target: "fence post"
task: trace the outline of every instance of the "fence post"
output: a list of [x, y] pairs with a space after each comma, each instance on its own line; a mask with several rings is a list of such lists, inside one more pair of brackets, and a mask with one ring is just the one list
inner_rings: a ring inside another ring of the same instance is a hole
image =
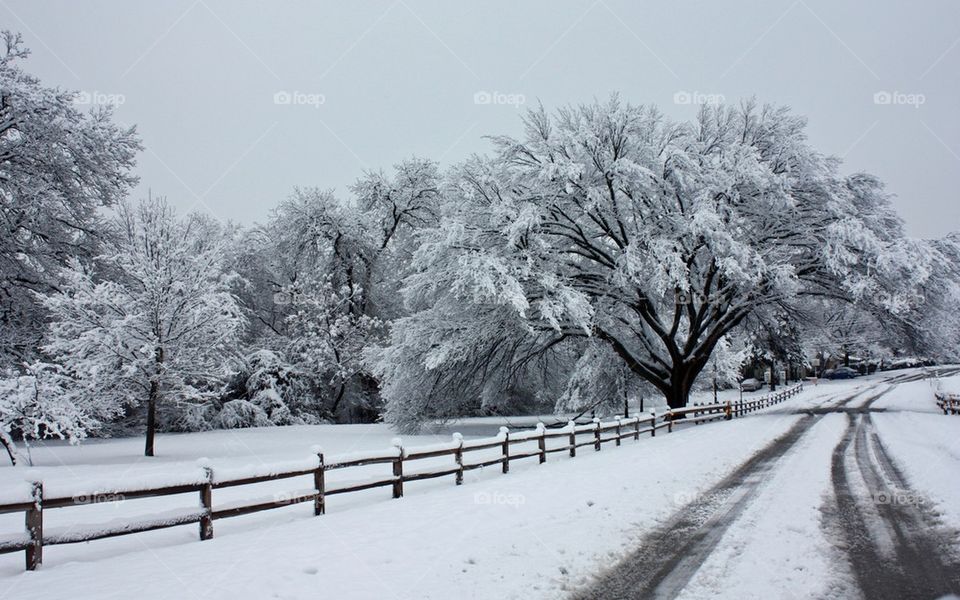
[[656, 433], [656, 413], [655, 409], [651, 409], [650, 413], [651, 419], [651, 437], [655, 437]]
[[573, 421], [568, 421], [568, 428], [570, 429], [569, 442], [569, 457], [576, 457], [576, 423]]
[[314, 502], [314, 511], [316, 516], [325, 514], [325, 461], [322, 449], [315, 447], [314, 450], [318, 458], [318, 466], [314, 472], [314, 486], [317, 493]]
[[464, 472], [463, 463], [463, 439], [461, 434], [457, 432], [453, 433], [453, 438], [458, 444], [454, 454], [455, 460], [458, 468], [455, 478], [456, 485], [462, 485]]
[[394, 438], [392, 445], [397, 448], [398, 453], [393, 462], [393, 472], [394, 480], [392, 489], [394, 499], [403, 497], [403, 463], [404, 451], [401, 438]]
[[510, 452], [509, 435], [509, 431], [507, 427], [500, 427], [499, 434], [503, 437], [502, 452], [503, 459], [502, 464], [502, 473], [506, 475], [509, 471]]
[[672, 408], [668, 408], [665, 417], [666, 422], [667, 420], [667, 429], [668, 433], [672, 433], [673, 425], [673, 415]]
[[621, 419], [618, 415], [616, 418], [616, 430], [615, 428], [616, 436], [615, 445], [619, 447], [621, 444], [621, 438], [622, 428]]
[[639, 440], [640, 428], [640, 419], [639, 415], [635, 415], [634, 420], [635, 418], [634, 427], [634, 440], [637, 441]]
[[599, 418], [595, 417], [593, 420], [594, 426], [594, 445], [595, 451], [600, 451], [601, 447], [601, 433], [600, 429], [601, 425], [601, 422]]
[[26, 549], [26, 570], [34, 570], [42, 564], [43, 540], [43, 482], [32, 482], [32, 507], [25, 512], [25, 526], [31, 543]]
[[726, 406], [724, 410], [725, 414], [725, 420], [732, 420], [733, 416], [731, 401], [727, 401]]
[[205, 459], [201, 459], [200, 462], [205, 474], [205, 481], [201, 486], [199, 491], [201, 507], [204, 511], [199, 521], [199, 535], [201, 541], [208, 540], [213, 538], [212, 498], [213, 480], [213, 469], [206, 463]]
[[539, 463], [543, 465], [546, 461], [546, 437], [545, 439], [546, 432], [544, 424], [542, 422], [537, 424], [536, 428], [539, 434], [538, 440], [539, 458]]

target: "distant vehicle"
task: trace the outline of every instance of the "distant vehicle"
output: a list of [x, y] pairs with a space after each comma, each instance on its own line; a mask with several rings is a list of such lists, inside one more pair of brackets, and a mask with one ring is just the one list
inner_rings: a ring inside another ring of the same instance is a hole
[[861, 374], [856, 370], [849, 367], [842, 366], [835, 369], [826, 371], [823, 376], [829, 379], [850, 379], [858, 377]]
[[764, 383], [758, 379], [752, 378], [748, 378], [741, 382], [741, 390], [750, 392], [759, 390], [764, 387]]

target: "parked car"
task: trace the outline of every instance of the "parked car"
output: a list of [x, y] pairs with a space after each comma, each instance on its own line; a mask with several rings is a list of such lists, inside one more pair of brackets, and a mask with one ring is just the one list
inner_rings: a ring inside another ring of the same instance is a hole
[[758, 379], [752, 378], [748, 378], [741, 382], [740, 386], [743, 391], [751, 392], [759, 390], [764, 387], [764, 383]]
[[829, 379], [850, 379], [858, 377], [860, 375], [859, 371], [849, 367], [842, 366], [835, 369], [829, 370], [824, 373], [824, 376]]

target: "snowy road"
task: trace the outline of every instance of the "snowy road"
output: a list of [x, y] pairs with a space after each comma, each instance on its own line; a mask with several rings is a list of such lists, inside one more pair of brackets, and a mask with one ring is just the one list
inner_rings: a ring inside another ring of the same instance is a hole
[[[784, 408], [804, 416], [791, 428], [643, 538], [639, 547], [575, 597], [592, 599], [651, 598], [761, 597], [775, 589], [781, 597], [864, 597], [869, 599], [936, 598], [960, 591], [956, 530], [946, 528], [923, 494], [914, 490], [886, 449], [872, 418], [888, 410], [875, 404], [902, 385], [922, 381], [924, 373], [895, 376], [807, 406]], [[826, 571], [833, 579], [826, 585], [811, 585], [810, 576], [820, 580]], [[957, 374], [953, 368], [939, 373], [944, 376]]]
[[[326, 515], [318, 518], [304, 505], [216, 522], [214, 540], [198, 542], [195, 525], [46, 549], [42, 569], [25, 573], [22, 554], [0, 555], [0, 598], [40, 598], [168, 600], [172, 597], [200, 600], [349, 598], [406, 600], [464, 598], [530, 599], [631, 597], [730, 598], [927, 598], [956, 588], [955, 538], [940, 522], [960, 529], [960, 418], [943, 416], [933, 402], [932, 383], [916, 371], [892, 378], [888, 373], [844, 382], [821, 382], [786, 402], [731, 421], [711, 423], [567, 457], [564, 453], [551, 454], [547, 464], [518, 461], [505, 476], [499, 468], [473, 471], [459, 487], [449, 478], [410, 485], [401, 501], [375, 489], [369, 497], [331, 501]], [[166, 457], [156, 463], [124, 462], [135, 456], [141, 440], [107, 440], [77, 448], [57, 445], [35, 450], [43, 477], [60, 487], [118, 477], [148, 468], [176, 473], [200, 455], [231, 468], [293, 456], [313, 442], [345, 452], [360, 444], [382, 448], [394, 434], [383, 426], [318, 426], [210, 432], [161, 438]], [[137, 515], [197, 501], [191, 497], [106, 503], [51, 515], [50, 527]], [[0, 468], [0, 490], [25, 474]], [[22, 527], [21, 519], [3, 523], [11, 533]], [[960, 392], [960, 376], [941, 382]], [[410, 442], [414, 445], [437, 440], [425, 437]]]

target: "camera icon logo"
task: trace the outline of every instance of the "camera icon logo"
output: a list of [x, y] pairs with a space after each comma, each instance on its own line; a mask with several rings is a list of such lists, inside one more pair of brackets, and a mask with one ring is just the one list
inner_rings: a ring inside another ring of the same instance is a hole
[[893, 97], [891, 93], [887, 91], [877, 91], [873, 96], [874, 103], [878, 105], [888, 105], [892, 103]]
[[487, 105], [492, 103], [492, 93], [485, 91], [478, 91], [473, 96], [475, 104], [480, 105]]

